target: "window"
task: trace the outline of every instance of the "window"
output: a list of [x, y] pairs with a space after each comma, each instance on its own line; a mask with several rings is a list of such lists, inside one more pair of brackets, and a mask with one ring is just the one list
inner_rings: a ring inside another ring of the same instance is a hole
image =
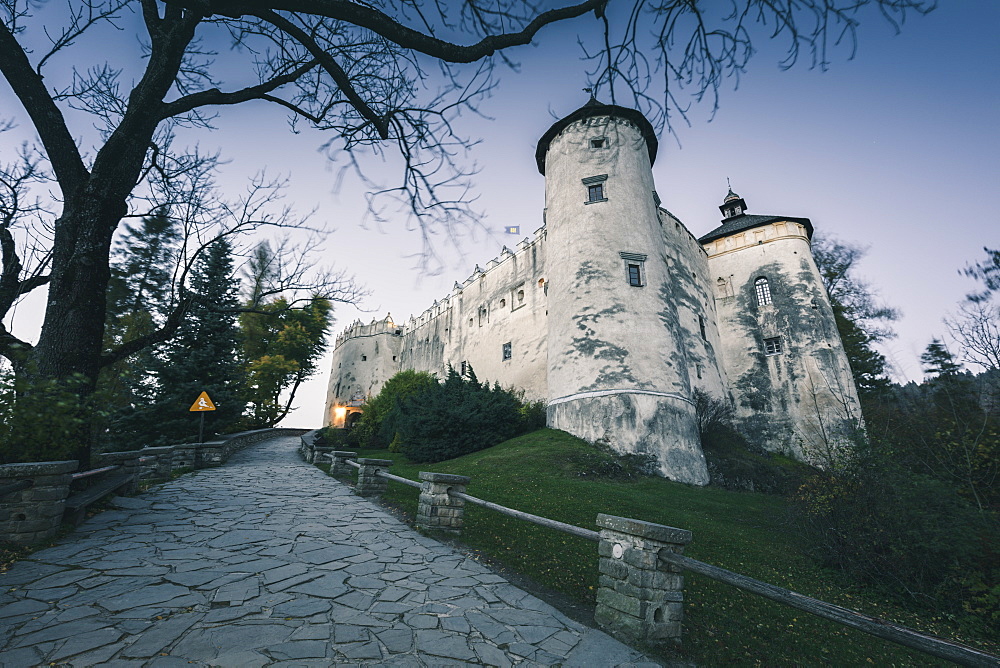
[[523, 289], [517, 291], [517, 299], [518, 303], [523, 303], [525, 294]]
[[512, 354], [512, 342], [508, 342], [503, 344], [502, 349], [502, 357], [503, 361], [511, 360]]
[[465, 376], [467, 375], [468, 365], [467, 361], [462, 360], [461, 365], [461, 370], [460, 375], [464, 377]]
[[505, 308], [506, 304], [506, 300], [505, 299], [501, 299], [499, 304], [500, 306], [500, 308]]
[[605, 147], [605, 138], [601, 137], [602, 138], [595, 138], [590, 140], [590, 147], [594, 149], [599, 149]]
[[362, 355], [361, 357], [361, 361], [366, 361], [367, 359], [366, 355]]
[[772, 303], [771, 294], [768, 281], [765, 277], [757, 278], [754, 284], [756, 297], [758, 306], [768, 305]]
[[641, 254], [625, 252], [620, 252], [619, 255], [624, 260], [628, 285], [636, 287], [641, 287], [645, 285], [644, 274], [644, 262], [647, 257], [645, 254]]
[[627, 264], [629, 285], [637, 287], [642, 287], [640, 264]]
[[607, 174], [603, 174], [582, 179], [582, 183], [587, 189], [587, 198], [584, 204], [607, 201], [604, 189], [604, 184], [607, 179]]
[[776, 355], [782, 352], [781, 342], [780, 337], [764, 338], [764, 349], [765, 355]]
[[701, 336], [703, 340], [707, 340], [706, 328], [704, 319], [700, 314], [698, 317], [700, 332]]

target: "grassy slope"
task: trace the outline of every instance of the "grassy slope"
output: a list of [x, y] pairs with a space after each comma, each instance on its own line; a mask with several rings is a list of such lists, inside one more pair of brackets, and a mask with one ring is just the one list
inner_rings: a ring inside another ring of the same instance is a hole
[[[686, 555], [850, 608], [997, 652], [999, 645], [963, 636], [945, 620], [912, 614], [875, 593], [844, 587], [837, 573], [820, 568], [801, 553], [788, 520], [786, 501], [769, 495], [692, 487], [655, 478], [613, 480], [585, 475], [601, 457], [592, 446], [561, 432], [545, 429], [480, 452], [436, 464], [412, 465], [401, 454], [364, 450], [361, 455], [393, 459], [392, 473], [414, 480], [422, 469], [471, 476], [468, 493], [517, 509], [593, 529], [598, 512], [650, 521], [691, 530], [695, 538]], [[700, 576], [688, 574], [685, 592], [685, 628], [683, 656], [704, 666], [737, 663], [745, 665], [938, 665], [926, 656], [788, 608]], [[593, 602], [597, 585], [596, 544], [469, 506], [462, 542], [541, 584], [581, 600]], [[417, 490], [392, 482], [385, 498], [415, 515]]]

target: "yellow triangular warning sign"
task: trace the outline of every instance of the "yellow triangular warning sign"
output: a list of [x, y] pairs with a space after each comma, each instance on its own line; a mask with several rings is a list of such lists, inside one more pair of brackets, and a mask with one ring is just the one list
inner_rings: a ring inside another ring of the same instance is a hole
[[194, 412], [211, 411], [216, 410], [216, 407], [205, 391], [203, 391], [188, 411]]

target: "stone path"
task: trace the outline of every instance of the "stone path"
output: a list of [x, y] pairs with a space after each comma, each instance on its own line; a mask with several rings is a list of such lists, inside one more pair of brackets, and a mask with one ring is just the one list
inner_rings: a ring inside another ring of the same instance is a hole
[[296, 456], [297, 436], [267, 440], [234, 456], [225, 467], [192, 473], [137, 497], [117, 499], [118, 508], [95, 516], [54, 547], [37, 552], [0, 577], [0, 665], [19, 668], [50, 663], [69, 666], [165, 666], [496, 665], [612, 666], [646, 661], [643, 656], [599, 631], [584, 627], [450, 548], [423, 536]]

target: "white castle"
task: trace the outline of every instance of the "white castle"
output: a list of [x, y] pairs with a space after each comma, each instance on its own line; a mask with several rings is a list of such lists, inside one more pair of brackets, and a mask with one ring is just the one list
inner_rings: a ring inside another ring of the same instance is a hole
[[590, 441], [603, 441], [620, 452], [653, 454], [664, 477], [703, 486], [709, 479], [699, 437], [694, 398], [696, 390], [733, 405], [739, 429], [752, 443], [806, 461], [821, 461], [825, 454], [844, 445], [860, 422], [860, 409], [851, 371], [838, 334], [831, 305], [811, 253], [812, 223], [806, 218], [746, 214], [746, 202], [731, 190], [722, 205], [723, 223], [699, 240], [659, 202], [651, 172], [658, 144], [651, 124], [639, 111], [591, 101], [554, 124], [537, 143], [536, 162], [547, 183], [542, 228], [480, 268], [418, 316], [398, 325], [391, 318], [350, 325], [336, 340], [326, 406], [326, 424], [348, 427], [357, 416], [362, 402], [394, 374], [405, 369], [434, 372], [442, 379], [449, 364], [460, 370], [470, 363], [479, 378], [524, 390], [526, 397], [547, 401], [547, 424]]

